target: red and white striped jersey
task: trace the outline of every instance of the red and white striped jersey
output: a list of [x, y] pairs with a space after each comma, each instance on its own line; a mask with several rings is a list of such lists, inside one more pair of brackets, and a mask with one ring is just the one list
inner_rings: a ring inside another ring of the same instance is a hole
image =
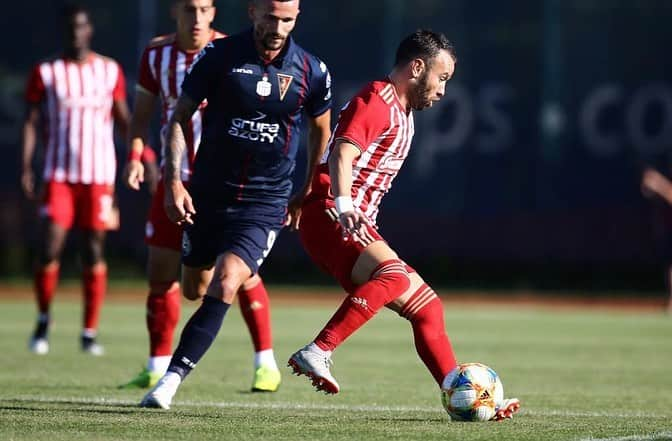
[[355, 206], [371, 220], [375, 223], [382, 198], [390, 189], [392, 184], [409, 152], [414, 131], [414, 123], [412, 113], [405, 110], [398, 98], [393, 85], [389, 79], [368, 83], [355, 97], [344, 106], [339, 115], [338, 121], [318, 170], [318, 174], [323, 174], [315, 182], [325, 184], [331, 182], [323, 175], [328, 173], [327, 159], [335, 143], [340, 140], [352, 143], [360, 149], [361, 155], [353, 161], [351, 197]]
[[[161, 102], [161, 122], [162, 166], [165, 155], [168, 127], [168, 123], [171, 117], [178, 99], [181, 93], [181, 86], [185, 76], [197, 55], [200, 51], [185, 51], [178, 48], [175, 34], [171, 34], [154, 38], [145, 50], [140, 63], [137, 88], [145, 92], [159, 97]], [[201, 138], [203, 110], [208, 103], [204, 101], [193, 115], [190, 122], [188, 130], [185, 134], [186, 148], [182, 158], [181, 177], [183, 181], [188, 181], [191, 174], [196, 153]], [[225, 34], [213, 30], [211, 40], [227, 37]]]
[[116, 157], [114, 144], [112, 107], [114, 101], [125, 100], [126, 96], [124, 75], [120, 66], [116, 61], [93, 52], [86, 61], [80, 62], [62, 57], [57, 57], [40, 63], [34, 67], [26, 87], [26, 99], [29, 104], [41, 105], [44, 134], [45, 151], [44, 181], [50, 181], [89, 184], [114, 184], [116, 168]]

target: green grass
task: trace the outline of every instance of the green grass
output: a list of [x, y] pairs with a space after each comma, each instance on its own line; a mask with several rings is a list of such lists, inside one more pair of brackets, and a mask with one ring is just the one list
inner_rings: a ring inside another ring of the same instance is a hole
[[41, 358], [28, 353], [25, 345], [35, 317], [32, 302], [0, 301], [0, 440], [360, 440], [579, 440], [583, 439], [644, 440], [672, 439], [672, 319], [652, 313], [595, 312], [486, 306], [451, 306], [446, 315], [448, 330], [460, 361], [479, 361], [493, 366], [503, 379], [506, 395], [520, 398], [524, 407], [514, 420], [501, 423], [451, 423], [441, 406], [437, 388], [415, 354], [408, 322], [385, 310], [336, 352], [334, 372], [342, 387], [341, 393], [332, 397], [314, 393], [305, 377], [292, 377], [284, 364], [289, 354], [311, 339], [333, 311], [333, 307], [277, 305], [273, 312], [277, 359], [283, 366], [283, 385], [277, 394], [250, 394], [252, 346], [238, 310], [231, 311], [214, 346], [181, 388], [170, 412], [136, 408], [143, 391], [118, 391], [115, 386], [136, 373], [145, 361], [147, 344], [143, 303], [108, 303], [102, 317], [101, 340], [108, 352], [104, 358], [91, 358], [78, 353], [79, 304], [71, 301], [55, 302], [50, 355]]

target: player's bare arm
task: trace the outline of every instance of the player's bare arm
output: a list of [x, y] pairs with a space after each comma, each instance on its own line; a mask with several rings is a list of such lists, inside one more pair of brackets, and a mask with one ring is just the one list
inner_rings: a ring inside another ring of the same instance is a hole
[[140, 190], [140, 184], [144, 182], [145, 178], [145, 169], [141, 159], [144, 147], [147, 143], [147, 132], [155, 106], [157, 100], [157, 96], [138, 87], [135, 97], [135, 106], [130, 125], [130, 137], [129, 146], [130, 150], [129, 159], [125, 167], [123, 175], [123, 180], [125, 185], [130, 188], [136, 190]]
[[185, 133], [188, 127], [188, 123], [198, 106], [189, 96], [182, 94], [178, 100], [168, 128], [167, 148], [165, 154], [165, 192], [164, 207], [170, 220], [180, 225], [193, 223], [192, 217], [195, 212], [191, 197], [184, 187], [181, 178], [181, 160], [186, 147]]
[[24, 194], [28, 199], [33, 199], [35, 195], [35, 185], [34, 174], [32, 168], [32, 162], [35, 150], [37, 131], [37, 127], [39, 123], [40, 115], [39, 105], [30, 105], [27, 109], [22, 131], [22, 162], [21, 185]]
[[648, 168], [643, 172], [641, 187], [645, 196], [649, 196], [656, 195], [664, 199], [668, 203], [672, 204], [672, 182], [659, 172], [652, 168]]
[[331, 111], [329, 110], [314, 118], [309, 118], [308, 123], [307, 169], [304, 183], [299, 192], [293, 196], [288, 205], [288, 213], [287, 224], [293, 230], [298, 230], [300, 225], [301, 207], [303, 200], [311, 192], [311, 184], [315, 174], [316, 167], [326, 148], [331, 132]]
[[360, 156], [361, 152], [359, 148], [353, 144], [344, 140], [337, 140], [328, 160], [329, 172], [331, 179], [331, 189], [335, 199], [336, 205], [336, 209], [339, 214], [339, 222], [343, 228], [344, 238], [349, 235], [356, 234], [364, 238], [366, 226], [369, 222], [365, 215], [355, 210], [351, 197], [352, 179], [352, 166], [353, 160]]

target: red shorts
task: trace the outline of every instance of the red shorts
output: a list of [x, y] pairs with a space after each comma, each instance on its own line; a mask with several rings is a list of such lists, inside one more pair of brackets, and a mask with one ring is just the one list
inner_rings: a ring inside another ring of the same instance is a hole
[[145, 228], [145, 240], [146, 244], [153, 246], [181, 251], [182, 237], [182, 228], [176, 224], [170, 221], [165, 212], [164, 205], [164, 194], [165, 194], [163, 177], [158, 182], [157, 189], [152, 198], [151, 204]]
[[78, 228], [92, 230], [106, 230], [113, 210], [113, 199], [114, 191], [113, 186], [104, 184], [88, 184], [48, 181], [45, 186], [40, 209], [40, 216], [49, 218], [54, 223], [69, 230], [73, 225]]
[[[351, 279], [351, 272], [359, 256], [367, 246], [349, 237], [345, 242], [342, 236], [342, 228], [338, 221], [338, 217], [335, 210], [334, 201], [329, 199], [320, 199], [307, 202], [302, 208], [301, 220], [299, 232], [304, 248], [314, 262], [322, 269], [333, 276], [347, 292], [351, 293], [356, 288]], [[384, 240], [373, 226], [367, 226], [368, 234], [375, 240]]]

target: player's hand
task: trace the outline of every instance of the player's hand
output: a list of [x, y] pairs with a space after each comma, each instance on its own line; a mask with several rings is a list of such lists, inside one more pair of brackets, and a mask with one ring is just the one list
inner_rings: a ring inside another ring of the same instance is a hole
[[305, 197], [303, 193], [298, 193], [291, 198], [288, 204], [287, 213], [287, 217], [285, 222], [285, 226], [289, 226], [291, 231], [295, 231], [299, 230], [301, 215], [301, 210], [303, 202]]
[[371, 225], [371, 221], [363, 214], [355, 210], [340, 213], [339, 218], [339, 222], [342, 228], [343, 240], [346, 240], [350, 237], [357, 238], [361, 241], [367, 244], [373, 240], [368, 233], [367, 227]]
[[144, 166], [141, 161], [137, 160], [129, 160], [124, 169], [123, 176], [123, 180], [126, 186], [131, 189], [138, 190], [140, 189], [140, 185], [144, 180]]
[[660, 173], [654, 169], [648, 168], [643, 173], [641, 186], [642, 192], [646, 197], [650, 197], [657, 194], [662, 194], [667, 186], [668, 180]]
[[186, 224], [193, 224], [193, 217], [196, 212], [193, 205], [192, 199], [181, 181], [177, 180], [166, 181], [166, 188], [164, 200], [164, 209], [169, 219], [178, 225], [182, 226]]
[[35, 196], [35, 181], [33, 171], [28, 169], [23, 171], [21, 177], [21, 184], [22, 190], [26, 198], [32, 200]]

